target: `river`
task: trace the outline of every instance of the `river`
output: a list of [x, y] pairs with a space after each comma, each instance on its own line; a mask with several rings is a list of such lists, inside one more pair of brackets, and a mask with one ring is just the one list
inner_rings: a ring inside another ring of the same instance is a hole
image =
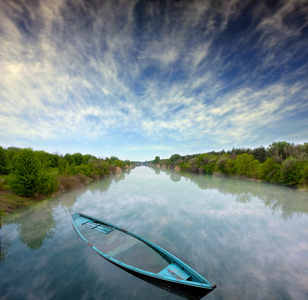
[[125, 228], [142, 236], [164, 248], [188, 264], [217, 287], [206, 299], [308, 299], [308, 200], [307, 193], [281, 186], [254, 182], [231, 178], [222, 178], [175, 173], [174, 171], [138, 167], [128, 172], [96, 181], [85, 187], [50, 200], [46, 200], [2, 219], [1, 238], [1, 299], [136, 299], [183, 299], [178, 296], [158, 288], [131, 275], [111, 264], [97, 255], [84, 243], [80, 241], [72, 227], [70, 215], [76, 212], [82, 212]]

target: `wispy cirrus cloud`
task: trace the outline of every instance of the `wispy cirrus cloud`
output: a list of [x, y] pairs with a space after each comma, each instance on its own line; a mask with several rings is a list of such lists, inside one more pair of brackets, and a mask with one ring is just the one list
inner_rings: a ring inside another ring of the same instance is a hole
[[[166, 155], [176, 151], [192, 152], [230, 146], [245, 146], [270, 143], [277, 138], [303, 141], [307, 136], [307, 132], [300, 124], [307, 124], [307, 77], [308, 71], [307, 2], [300, 0], [280, 1], [275, 4], [264, 1], [167, 1], [163, 6], [154, 1], [129, 1], [122, 3], [115, 1], [28, 1], [17, 0], [0, 3], [0, 118], [0, 135], [5, 147], [22, 140], [32, 144], [70, 143], [71, 139], [85, 140], [89, 145], [109, 144], [110, 148], [121, 143], [124, 149], [132, 149], [128, 155], [139, 156], [144, 143]], [[136, 154], [131, 154], [137, 147]]]

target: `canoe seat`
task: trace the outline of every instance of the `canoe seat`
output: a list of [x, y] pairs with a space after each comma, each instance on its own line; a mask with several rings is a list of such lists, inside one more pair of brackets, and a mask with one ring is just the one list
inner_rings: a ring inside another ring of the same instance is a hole
[[106, 234], [114, 230], [114, 228], [104, 224], [98, 223], [97, 223], [94, 221], [86, 218], [81, 217], [75, 220], [75, 221], [78, 226], [81, 225], [85, 226], [91, 229], [94, 229], [105, 234]]
[[174, 279], [187, 280], [190, 278], [190, 275], [188, 274], [177, 265], [174, 263], [173, 263], [169, 265], [157, 274]]

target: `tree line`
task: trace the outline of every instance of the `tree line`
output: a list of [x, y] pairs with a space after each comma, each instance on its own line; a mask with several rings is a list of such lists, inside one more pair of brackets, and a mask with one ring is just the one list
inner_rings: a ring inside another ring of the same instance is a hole
[[[0, 173], [5, 180], [10, 189], [19, 195], [28, 197], [37, 196], [47, 196], [55, 192], [60, 189], [67, 190], [81, 183], [84, 183], [91, 179], [96, 179], [104, 177], [109, 174], [118, 171], [119, 169], [123, 170], [132, 167], [134, 163], [127, 160], [123, 161], [114, 156], [104, 159], [98, 158], [89, 154], [83, 155], [80, 153], [71, 154], [67, 153], [63, 156], [57, 153], [51, 154], [44, 151], [35, 151], [30, 148], [22, 148], [12, 147], [4, 148], [0, 146]], [[0, 183], [4, 185], [4, 179]]]
[[300, 144], [289, 143], [284, 141], [282, 142], [273, 142], [270, 146], [266, 148], [262, 146], [254, 149], [246, 148], [234, 148], [228, 151], [223, 150], [218, 152], [214, 151], [200, 154], [182, 156], [178, 154], [174, 154], [168, 159], [161, 159], [158, 155], [151, 163], [157, 165], [157, 164], [164, 165], [168, 168], [176, 168], [182, 171], [195, 173], [218, 174], [233, 176], [243, 176], [243, 177], [260, 179], [264, 181], [282, 184], [300, 186], [308, 186], [308, 143]]

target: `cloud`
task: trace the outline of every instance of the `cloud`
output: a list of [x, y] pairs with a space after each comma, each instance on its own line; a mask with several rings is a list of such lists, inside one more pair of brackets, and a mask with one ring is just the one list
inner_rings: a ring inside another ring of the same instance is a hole
[[[272, 7], [267, 1], [256, 2], [248, 1], [167, 1], [164, 6], [159, 6], [155, 1], [144, 4], [140, 1], [132, 1], [121, 3], [110, 1], [99, 2], [75, 1], [71, 3], [66, 0], [29, 2], [17, 1], [0, 2], [0, 54], [0, 117], [1, 139], [8, 143], [27, 137], [29, 141], [67, 141], [78, 137], [87, 141], [118, 143], [120, 138], [124, 148], [133, 148], [128, 137], [138, 135], [145, 145], [153, 145], [152, 149], [159, 149], [160, 145], [172, 146], [214, 144], [218, 147], [225, 142], [243, 143], [254, 140], [263, 140], [262, 132], [279, 128], [289, 137], [299, 138], [307, 135], [295, 119], [299, 114], [303, 123], [308, 121], [303, 115], [307, 110], [307, 75], [308, 67], [305, 29], [308, 25], [307, 6], [302, 0], [282, 1]], [[275, 140], [275, 134], [266, 133], [269, 139]]]

